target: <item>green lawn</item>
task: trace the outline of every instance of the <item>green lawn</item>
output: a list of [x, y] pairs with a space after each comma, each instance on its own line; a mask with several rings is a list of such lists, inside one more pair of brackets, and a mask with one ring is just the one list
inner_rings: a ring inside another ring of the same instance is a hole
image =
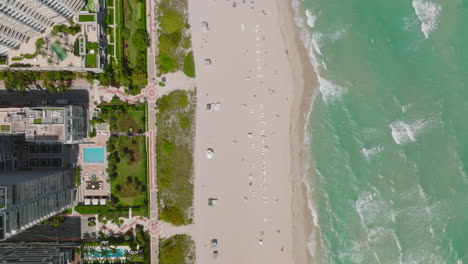
[[[117, 147], [121, 160], [117, 165], [118, 175], [116, 179], [111, 181], [112, 193], [118, 197], [119, 197], [120, 203], [124, 206], [144, 206], [147, 199], [146, 189], [147, 185], [147, 177], [146, 170], [147, 162], [145, 144], [145, 137], [136, 137], [130, 138], [126, 136], [119, 136], [117, 142]], [[129, 176], [132, 180], [128, 179]]]
[[[93, 42], [87, 42], [86, 45], [87, 53], [85, 59], [85, 66], [88, 68], [96, 68], [97, 66], [98, 45], [98, 43], [94, 42]], [[91, 50], [94, 50], [94, 53], [92, 54], [91, 55]]]
[[167, 222], [177, 225], [188, 224], [192, 222], [193, 187], [192, 179], [193, 171], [193, 151], [194, 129], [195, 101], [195, 92], [188, 92], [177, 90], [157, 100], [157, 123], [158, 135], [156, 144], [157, 160], [157, 178], [159, 191], [158, 196], [160, 207], [160, 219]]
[[114, 9], [112, 8], [108, 8], [108, 10], [105, 22], [106, 22], [106, 24], [110, 25], [114, 24]]
[[115, 15], [116, 33], [115, 39], [116, 47], [116, 58], [120, 63], [122, 60], [124, 52], [122, 32], [124, 28], [123, 6], [123, 0], [115, 0], [115, 7], [116, 17]]
[[[147, 206], [147, 167], [146, 136], [136, 136], [130, 137], [126, 136], [111, 136], [107, 143], [108, 163], [109, 165], [107, 171], [111, 180], [111, 193], [112, 195], [110, 205], [118, 207], [130, 207], [135, 208], [134, 214], [139, 215], [148, 215]], [[108, 103], [102, 103], [99, 107], [101, 110], [97, 119], [91, 121], [95, 123], [109, 122], [111, 131], [118, 132], [128, 132], [131, 128], [133, 132], [138, 132], [143, 133], [145, 130], [145, 113], [146, 106], [142, 105], [130, 105], [115, 97]]]
[[86, 54], [85, 63], [86, 67], [89, 68], [96, 68], [97, 66], [97, 55], [96, 53], [94, 54]]
[[79, 15], [79, 22], [94, 22], [95, 20], [95, 16], [93, 15]]

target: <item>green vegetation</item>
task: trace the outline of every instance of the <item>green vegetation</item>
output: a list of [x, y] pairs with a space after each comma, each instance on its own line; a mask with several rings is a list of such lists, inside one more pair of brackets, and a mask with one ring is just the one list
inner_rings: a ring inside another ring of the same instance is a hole
[[[147, 178], [146, 169], [147, 165], [145, 136], [111, 136], [107, 143], [108, 163], [108, 173], [111, 180], [112, 200], [114, 205], [122, 207], [138, 207], [145, 208], [147, 205]], [[111, 131], [118, 132], [144, 133], [145, 129], [145, 109], [144, 105], [135, 106], [126, 103], [115, 98], [109, 103], [99, 105], [101, 110], [98, 118], [92, 121], [92, 124], [96, 123], [109, 122]], [[148, 212], [142, 212], [145, 216]]]
[[175, 225], [180, 225], [192, 223], [193, 182], [192, 181], [193, 167], [193, 147], [195, 103], [195, 92], [188, 92], [177, 90], [158, 99], [157, 104], [157, 121], [158, 135], [156, 144], [157, 160], [157, 178], [159, 190], [158, 196], [160, 207], [160, 219]]
[[0, 128], [0, 132], [10, 132], [10, 125], [1, 125]]
[[61, 225], [65, 221], [65, 217], [61, 215], [61, 213], [56, 215], [41, 222], [40, 221], [40, 225], [44, 225], [48, 226], [57, 227]]
[[96, 11], [96, 6], [94, 0], [87, 0], [86, 9], [89, 12], [95, 13]]
[[191, 47], [191, 39], [188, 30], [188, 20], [185, 14], [187, 14], [187, 1], [183, 0], [179, 1], [161, 0], [158, 6], [158, 19], [160, 23], [161, 30], [158, 31], [158, 47], [159, 53], [156, 59], [158, 70], [161, 74], [183, 70], [186, 75], [190, 77], [195, 77], [195, 70], [193, 60], [193, 52], [190, 51]]
[[[125, 260], [115, 259], [111, 261], [114, 263], [150, 263], [150, 235], [144, 231], [143, 226], [136, 225], [135, 229], [129, 229], [126, 233], [116, 236], [107, 235], [102, 232], [98, 232], [97, 241], [93, 241], [81, 243], [79, 250], [83, 256], [96, 254], [96, 249], [100, 249], [103, 254], [116, 252], [116, 246], [129, 246], [131, 252], [127, 252], [124, 256]], [[83, 263], [108, 263], [108, 261], [101, 259], [95, 261], [97, 262], [91, 262], [85, 258], [82, 259]], [[99, 242], [98, 241], [107, 241], [108, 243], [104, 244]]]
[[27, 63], [14, 63], [10, 65], [10, 68], [16, 68], [14, 67], [21, 68], [25, 68], [32, 67], [32, 65]]
[[166, 239], [160, 239], [159, 248], [159, 264], [191, 264], [195, 263], [195, 244], [191, 237], [187, 235], [175, 235], [171, 237]]
[[41, 124], [42, 123], [41, 118], [35, 118], [33, 122], [35, 124]]
[[23, 57], [12, 57], [12, 59], [10, 60], [15, 61], [22, 61], [23, 59]]
[[0, 71], [0, 79], [4, 80], [6, 89], [12, 91], [16, 91], [25, 92], [29, 90], [29, 85], [38, 85], [37, 81], [42, 80], [42, 86], [47, 89], [51, 93], [64, 92], [72, 85], [72, 81], [78, 77], [83, 78], [85, 75], [82, 73], [75, 73], [68, 71], [50, 71], [46, 72], [32, 71], [18, 71], [11, 70], [7, 71]]
[[181, 13], [180, 14], [177, 10], [171, 9], [167, 9], [163, 11], [163, 14], [160, 19], [160, 25], [162, 30], [165, 34], [169, 34], [177, 32], [181, 32], [184, 26], [184, 20], [185, 20]]
[[195, 69], [193, 53], [191, 50], [185, 57], [184, 60], [183, 66], [183, 70], [186, 75], [187, 76], [193, 78], [195, 77]]
[[81, 29], [80, 25], [76, 24], [75, 25], [72, 21], [68, 21], [70, 22], [70, 26], [64, 25], [55, 25], [52, 30], [52, 34], [56, 34], [61, 33], [66, 34], [75, 35], [81, 31]]
[[90, 221], [89, 223], [88, 221], [88, 226], [96, 226], [96, 222], [94, 221]]
[[73, 52], [74, 56], [79, 56], [80, 50], [80, 42], [79, 38], [77, 38], [74, 43]]
[[68, 208], [64, 210], [60, 213], [63, 214], [72, 214], [72, 209], [70, 208]]
[[121, 205], [124, 206], [145, 206], [147, 202], [146, 187], [147, 182], [146, 171], [146, 160], [145, 137], [136, 137], [130, 138], [126, 136], [121, 136], [117, 137], [111, 137], [108, 142], [108, 150], [113, 150], [109, 156], [109, 162], [116, 167], [114, 173], [111, 174], [111, 181], [112, 193], [118, 198]]
[[75, 187], [79, 187], [81, 184], [81, 167], [77, 166], [75, 169], [74, 175], [75, 181]]
[[79, 22], [94, 22], [95, 20], [95, 16], [91, 14], [83, 14], [78, 16], [80, 17], [78, 18]]
[[149, 39], [146, 27], [146, 8], [145, 1], [116, 0], [115, 11], [115, 18], [107, 18], [107, 23], [111, 23], [111, 19], [116, 21], [116, 31], [115, 36], [111, 35], [111, 43], [115, 42], [115, 57], [116, 61], [110, 63], [106, 68], [106, 72], [99, 79], [103, 85], [122, 85], [128, 87], [127, 92], [131, 94], [138, 94], [147, 84], [147, 48], [149, 43]]
[[3, 56], [0, 56], [0, 65], [6, 65], [8, 60], [7, 57]]
[[86, 47], [87, 53], [85, 59], [85, 66], [88, 68], [96, 68], [97, 66], [98, 47], [98, 43], [94, 42], [88, 42], [86, 43]]
[[39, 53], [43, 47], [44, 43], [44, 39], [42, 38], [40, 38], [36, 40], [35, 47], [36, 49], [34, 54], [22, 54], [20, 55], [27, 59], [32, 59], [36, 58]]
[[105, 205], [88, 205], [84, 206], [78, 205], [80, 206], [75, 206], [74, 210], [81, 214], [94, 214], [105, 215], [109, 213], [128, 213], [128, 210], [125, 208], [120, 208], [121, 210], [116, 209], [111, 206]]

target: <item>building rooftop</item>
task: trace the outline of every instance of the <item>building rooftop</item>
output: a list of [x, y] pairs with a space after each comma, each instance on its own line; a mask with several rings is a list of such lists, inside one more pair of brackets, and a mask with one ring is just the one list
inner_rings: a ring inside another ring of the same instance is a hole
[[70, 134], [75, 128], [73, 122], [77, 122], [69, 117], [75, 115], [73, 108], [55, 107], [36, 107], [30, 108], [26, 107], [24, 108], [0, 108], [0, 134], [25, 134], [26, 141], [31, 142], [64, 142], [68, 140], [66, 129]]

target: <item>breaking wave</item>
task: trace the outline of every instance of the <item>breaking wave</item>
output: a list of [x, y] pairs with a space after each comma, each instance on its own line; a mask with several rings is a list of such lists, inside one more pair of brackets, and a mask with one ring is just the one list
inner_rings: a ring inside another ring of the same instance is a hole
[[421, 31], [424, 35], [426, 39], [430, 37], [428, 36], [437, 28], [438, 22], [438, 18], [440, 14], [441, 10], [441, 6], [440, 5], [427, 0], [413, 0], [412, 5], [418, 18], [421, 23]]

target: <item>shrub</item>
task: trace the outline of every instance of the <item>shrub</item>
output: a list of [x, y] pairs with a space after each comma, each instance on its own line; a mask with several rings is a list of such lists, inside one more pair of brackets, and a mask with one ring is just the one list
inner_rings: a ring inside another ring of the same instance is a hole
[[163, 53], [168, 53], [170, 54], [174, 52], [177, 48], [182, 38], [182, 33], [179, 31], [171, 34], [161, 34], [159, 37], [159, 51]]
[[183, 225], [184, 223], [184, 217], [181, 211], [178, 207], [172, 206], [166, 206], [161, 210], [160, 219], [164, 221], [169, 222], [177, 226]]
[[79, 38], [77, 38], [74, 43], [73, 53], [75, 56], [79, 56], [79, 49], [80, 51], [79, 44]]
[[132, 36], [133, 45], [137, 50], [146, 52], [149, 42], [148, 35], [147, 31], [140, 29], [138, 29]]
[[186, 76], [193, 78], [195, 77], [195, 69], [193, 53], [192, 51], [185, 56], [183, 66], [183, 70]]
[[193, 263], [195, 258], [193, 248], [194, 250], [194, 241], [187, 235], [174, 235], [174, 236], [160, 241], [159, 260], [159, 264], [184, 264]]
[[161, 22], [161, 27], [164, 33], [169, 34], [173, 33], [174, 32], [181, 31], [184, 26], [184, 19], [182, 15], [176, 11], [174, 10], [168, 10], [166, 11], [165, 11], [160, 20]]
[[162, 145], [164, 153], [169, 156], [172, 155], [175, 149], [175, 144], [172, 142], [168, 140], [164, 139], [163, 140], [163, 147]]
[[171, 56], [165, 53], [160, 53], [157, 58], [158, 68], [161, 73], [164, 73], [173, 72], [177, 70], [177, 61]]
[[178, 114], [179, 125], [182, 129], [186, 129], [190, 128], [191, 124], [191, 121], [189, 117], [188, 116], [181, 113]]

